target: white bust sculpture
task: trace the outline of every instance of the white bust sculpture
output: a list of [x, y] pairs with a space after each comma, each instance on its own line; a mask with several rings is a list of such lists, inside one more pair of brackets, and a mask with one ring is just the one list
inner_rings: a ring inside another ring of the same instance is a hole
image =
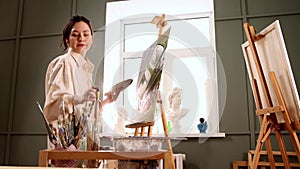
[[115, 124], [114, 132], [120, 135], [124, 135], [125, 133], [125, 125], [127, 114], [127, 112], [125, 108], [123, 107], [119, 107], [117, 108], [118, 112], [117, 117], [117, 122]]
[[185, 108], [181, 108], [182, 98], [182, 89], [175, 87], [170, 93], [168, 98], [169, 102], [169, 109], [167, 115], [168, 120], [171, 122], [171, 133], [182, 133], [181, 128], [180, 121], [189, 111], [189, 109]]

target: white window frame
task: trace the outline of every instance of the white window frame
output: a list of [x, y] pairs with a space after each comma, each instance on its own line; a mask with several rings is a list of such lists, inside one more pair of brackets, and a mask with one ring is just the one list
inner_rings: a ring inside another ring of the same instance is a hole
[[[115, 47], [119, 48], [119, 52], [112, 54], [107, 55], [119, 55], [119, 59], [110, 59], [105, 56], [104, 81], [109, 82], [109, 83], [104, 84], [104, 92], [113, 84], [118, 81], [125, 80], [123, 70], [124, 72], [123, 60], [131, 58], [138, 56], [137, 55], [141, 57], [145, 49], [140, 51], [134, 52], [124, 52], [124, 40], [126, 40], [126, 36], [124, 39], [124, 25], [129, 24], [145, 22], [151, 22], [151, 18], [129, 17], [131, 18], [120, 19], [117, 28], [113, 28], [114, 32], [119, 31], [119, 35], [117, 45], [113, 44], [107, 45], [111, 47], [105, 49], [106, 54], [110, 52], [111, 48]], [[208, 47], [196, 48], [192, 50], [188, 49], [167, 49], [167, 53], [173, 54], [177, 56], [179, 55], [183, 57], [188, 54], [191, 56], [196, 54], [197, 55], [209, 55], [213, 58], [215, 67], [213, 68], [215, 79], [216, 90], [218, 89], [217, 84], [218, 84], [217, 73], [217, 65], [215, 39], [214, 16], [213, 11], [208, 12], [196, 13], [184, 14], [176, 15], [175, 17], [185, 19], [201, 17], [209, 17], [210, 46]], [[223, 133], [219, 133], [219, 118], [220, 116], [218, 99], [216, 99], [216, 111], [213, 117], [214, 128], [210, 130], [207, 134], [200, 134], [196, 132], [176, 135], [176, 134], [170, 136], [182, 137], [180, 136], [187, 137], [223, 137], [226, 135]], [[123, 93], [117, 101], [115, 105], [120, 105], [127, 106], [123, 104], [127, 98], [124, 97]], [[118, 70], [114, 73], [114, 77], [110, 77], [106, 72], [110, 72], [110, 67], [117, 66], [114, 70]], [[111, 36], [113, 32], [107, 26], [106, 31], [106, 36]], [[170, 18], [167, 14], [166, 20], [171, 20], [174, 16]], [[115, 132], [107, 133], [102, 133], [105, 135], [111, 135]], [[112, 109], [110, 109], [106, 114], [110, 114]], [[218, 97], [218, 91], [216, 91], [217, 95]], [[164, 104], [167, 105], [167, 103]]]

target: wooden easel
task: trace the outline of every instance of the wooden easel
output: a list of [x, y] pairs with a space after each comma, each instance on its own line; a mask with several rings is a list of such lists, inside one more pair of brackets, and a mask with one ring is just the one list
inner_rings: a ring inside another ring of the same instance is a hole
[[[284, 143], [281, 131], [288, 131], [296, 153], [297, 155], [298, 161], [300, 161], [300, 146], [296, 131], [297, 128], [293, 127], [289, 112], [288, 111], [285, 100], [275, 74], [273, 71], [269, 72], [263, 72], [262, 66], [260, 61], [255, 43], [255, 42], [260, 39], [265, 37], [256, 33], [254, 27], [249, 25], [248, 23], [244, 23], [244, 28], [255, 64], [255, 69], [248, 64], [249, 74], [254, 97], [256, 105], [256, 114], [259, 118], [260, 122], [260, 132], [257, 141], [256, 147], [252, 158], [252, 155], [248, 156], [248, 169], [256, 169], [258, 165], [263, 146], [265, 145], [267, 154], [271, 169], [276, 169], [274, 155], [271, 144], [270, 137], [271, 132], [274, 132], [276, 137], [282, 158], [284, 165], [286, 169], [290, 169], [291, 167], [286, 149]], [[270, 86], [267, 86], [265, 73], [269, 73], [269, 75], [273, 89], [279, 102], [279, 105], [274, 105], [270, 96]], [[278, 123], [275, 113], [277, 112], [281, 112], [283, 116], [285, 123]], [[258, 73], [260, 84], [257, 83], [258, 79], [252, 78], [254, 73]], [[262, 98], [267, 103], [267, 107], [263, 107]], [[263, 91], [263, 93], [259, 92], [259, 84]], [[246, 63], [250, 58], [245, 58]], [[255, 70], [258, 72], [253, 72]]]
[[[176, 169], [175, 165], [173, 152], [171, 143], [170, 139], [168, 135], [168, 129], [167, 122], [164, 109], [163, 104], [161, 97], [160, 91], [158, 91], [157, 96], [157, 103], [159, 104], [161, 113], [161, 116], [164, 132], [166, 139], [167, 137], [166, 141], [168, 148], [168, 150], [171, 154], [171, 159], [172, 169]], [[150, 137], [152, 136], [152, 130], [154, 123], [155, 122], [141, 122], [139, 123], [129, 124], [124, 127], [129, 128], [133, 128], [135, 129], [134, 136], [137, 137], [140, 130], [140, 136], [143, 137], [144, 135], [144, 131], [145, 127], [148, 127], [148, 131], [147, 136]]]
[[[168, 129], [167, 122], [165, 114], [162, 100], [160, 92], [158, 87], [158, 96], [157, 101], [160, 107], [162, 123], [163, 123], [164, 133], [167, 140], [168, 151], [171, 152], [172, 156], [171, 155], [172, 165], [172, 169], [176, 169], [174, 161], [174, 157], [172, 147], [171, 142], [168, 135]], [[158, 38], [159, 37], [160, 37], [162, 33], [163, 28], [167, 25], [167, 21], [165, 19], [165, 14], [162, 14], [162, 16], [155, 16], [152, 21], [152, 24], [156, 24], [157, 28], [159, 28]], [[158, 86], [159, 88], [159, 83]]]
[[[175, 165], [173, 152], [171, 143], [170, 139], [168, 135], [168, 129], [167, 122], [162, 101], [161, 96], [159, 89], [159, 82], [157, 85], [157, 103], [159, 104], [161, 113], [161, 117], [164, 131], [164, 134], [167, 139], [166, 141], [167, 141], [168, 150], [171, 154], [171, 159], [172, 169], [176, 169]], [[145, 127], [148, 127], [148, 132], [147, 136], [150, 137], [151, 137], [152, 133], [152, 129], [154, 124], [154, 122], [140, 122], [142, 123], [137, 123], [131, 124], [124, 126], [127, 128], [134, 128], [135, 130], [134, 137], [138, 136], [138, 133], [140, 129], [140, 136], [143, 136]], [[162, 34], [162, 32], [163, 28], [167, 25], [167, 23], [165, 19], [165, 14], [162, 14], [162, 16], [156, 16], [152, 19], [151, 23], [156, 25], [159, 30], [158, 36], [159, 38]]]

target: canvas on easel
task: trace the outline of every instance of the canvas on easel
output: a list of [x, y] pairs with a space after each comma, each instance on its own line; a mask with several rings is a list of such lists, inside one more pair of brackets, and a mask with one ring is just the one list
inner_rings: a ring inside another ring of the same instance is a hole
[[134, 137], [137, 137], [140, 129], [140, 137], [143, 137], [145, 127], [148, 127], [148, 137], [152, 137], [152, 128], [154, 124], [154, 114], [156, 110], [156, 104], [158, 103], [160, 108], [163, 127], [164, 129], [165, 138], [167, 142], [168, 150], [171, 154], [171, 159], [172, 169], [175, 169], [175, 165], [174, 161], [173, 152], [171, 145], [170, 139], [168, 137], [167, 124], [163, 105], [159, 89], [160, 82], [163, 70], [164, 62], [164, 53], [167, 47], [170, 32], [171, 28], [169, 28], [162, 34], [163, 29], [167, 24], [164, 13], [162, 16], [155, 16], [152, 21], [152, 24], [156, 24], [157, 28], [159, 28], [158, 38], [152, 45], [143, 52], [142, 62], [141, 62], [139, 74], [138, 76], [136, 89], [138, 102], [136, 112], [133, 113], [132, 121], [136, 123], [125, 125], [126, 128], [135, 128]]
[[257, 141], [256, 148], [254, 152], [254, 156], [248, 157], [248, 164], [250, 169], [256, 169], [259, 161], [263, 146], [265, 145], [271, 169], [276, 168], [270, 138], [270, 133], [274, 131], [285, 168], [291, 168], [284, 141], [282, 135], [282, 131], [288, 131], [289, 134], [299, 161], [300, 161], [300, 146], [296, 130], [300, 129], [299, 120], [300, 119], [299, 98], [297, 89], [288, 56], [279, 22], [278, 20], [277, 20], [257, 34], [253, 26], [251, 26], [247, 23], [243, 24], [248, 41], [242, 44], [242, 48], [246, 64], [256, 106], [256, 114], [259, 118], [260, 122], [260, 132]]

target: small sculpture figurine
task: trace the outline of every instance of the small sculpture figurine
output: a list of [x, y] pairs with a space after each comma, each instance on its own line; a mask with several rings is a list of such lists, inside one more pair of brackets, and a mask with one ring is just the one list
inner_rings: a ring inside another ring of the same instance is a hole
[[208, 127], [207, 123], [204, 118], [200, 118], [199, 120], [200, 122], [197, 126], [199, 131], [201, 132], [199, 133], [206, 133], [207, 125]]
[[189, 110], [185, 108], [181, 108], [182, 98], [182, 89], [175, 87], [171, 92], [169, 95], [168, 100], [169, 98], [169, 110], [167, 114], [168, 121], [172, 124], [168, 124], [171, 126], [168, 126], [171, 133], [181, 133], [181, 128], [180, 121], [189, 111]]

